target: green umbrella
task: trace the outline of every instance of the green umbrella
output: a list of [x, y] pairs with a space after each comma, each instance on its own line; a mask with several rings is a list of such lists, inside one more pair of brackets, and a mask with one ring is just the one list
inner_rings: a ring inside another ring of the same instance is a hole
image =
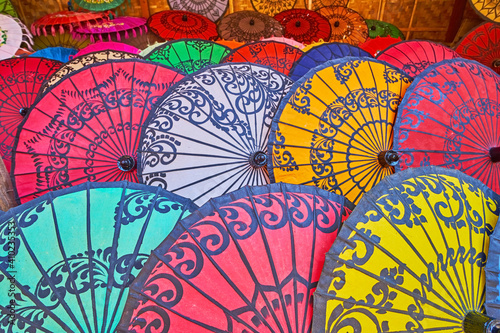
[[73, 0], [79, 7], [92, 11], [97, 11], [95, 12], [109, 10], [117, 7], [121, 5], [124, 1], [125, 0], [107, 0], [103, 1], [87, 0]]
[[386, 37], [401, 38], [403, 41], [405, 38], [404, 34], [394, 25], [383, 21], [366, 19], [366, 23], [368, 27], [369, 37], [372, 38], [376, 38], [377, 36], [382, 37]]
[[6, 14], [14, 17], [18, 17], [18, 15], [10, 0], [0, 0], [0, 14]]
[[178, 220], [187, 215], [197, 207], [189, 200], [161, 189], [123, 181], [111, 183], [87, 183], [47, 194], [8, 211], [0, 217], [0, 289], [4, 291], [0, 295], [0, 332], [114, 332], [122, 313], [129, 286], [135, 278], [153, 249], [169, 234]]
[[223, 45], [211, 41], [200, 39], [180, 39], [167, 42], [160, 45], [144, 56], [145, 59], [152, 61], [161, 63], [165, 65], [177, 68], [187, 74], [195, 72], [210, 65], [218, 64], [226, 55], [230, 53], [231, 49]]

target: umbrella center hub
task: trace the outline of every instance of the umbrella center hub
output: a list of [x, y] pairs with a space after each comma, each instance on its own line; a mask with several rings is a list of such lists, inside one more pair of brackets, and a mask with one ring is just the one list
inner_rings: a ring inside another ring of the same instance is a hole
[[372, 26], [370, 27], [371, 31], [375, 31], [376, 30], [376, 26]]
[[301, 26], [301, 22], [300, 21], [296, 21], [295, 23], [295, 27], [300, 27]]
[[25, 107], [21, 107], [23, 108], [20, 108], [19, 112], [21, 116], [25, 117], [27, 115], [29, 108]]
[[135, 167], [136, 163], [134, 158], [133, 157], [128, 155], [124, 155], [119, 158], [117, 162], [117, 165], [120, 170], [126, 172], [132, 171]]
[[399, 160], [399, 156], [396, 151], [390, 150], [384, 150], [386, 151], [381, 151], [378, 155], [378, 160], [381, 166], [385, 168], [389, 167], [393, 167], [397, 165]]
[[489, 152], [490, 158], [493, 163], [497, 163], [500, 162], [500, 147], [492, 147], [494, 148], [490, 148]]
[[253, 26], [254, 24], [255, 26], [255, 22], [254, 19], [250, 19], [249, 24]]
[[267, 154], [261, 151], [257, 151], [252, 154], [249, 159], [251, 165], [254, 167], [260, 168], [265, 166], [267, 163]]
[[339, 21], [335, 21], [334, 23], [334, 27], [339, 27], [340, 26], [340, 22]]
[[182, 21], [186, 22], [188, 19], [187, 14], [183, 14], [182, 17]]
[[492, 64], [492, 67], [496, 68], [500, 67], [500, 59], [495, 59]]

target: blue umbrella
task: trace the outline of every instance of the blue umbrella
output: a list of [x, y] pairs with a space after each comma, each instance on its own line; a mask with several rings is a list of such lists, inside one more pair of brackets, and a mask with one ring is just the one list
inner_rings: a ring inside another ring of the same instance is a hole
[[73, 48], [59, 47], [49, 47], [37, 51], [30, 55], [30, 56], [37, 57], [41, 57], [59, 61], [64, 62], [64, 63], [69, 61], [69, 57], [76, 54], [78, 52], [77, 50]]

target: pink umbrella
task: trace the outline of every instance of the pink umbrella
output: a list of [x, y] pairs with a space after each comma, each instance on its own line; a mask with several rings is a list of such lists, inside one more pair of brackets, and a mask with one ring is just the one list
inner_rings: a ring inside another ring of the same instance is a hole
[[114, 51], [120, 51], [135, 54], [140, 54], [140, 49], [130, 45], [124, 43], [109, 41], [107, 42], [99, 42], [91, 44], [86, 47], [82, 49], [76, 54], [69, 59], [72, 59], [84, 55], [91, 53], [109, 50]]
[[106, 40], [110, 41], [115, 40], [120, 42], [122, 38], [125, 39], [134, 38], [147, 32], [146, 19], [139, 17], [130, 17], [124, 16], [110, 20], [93, 24], [89, 24], [84, 27], [77, 28], [73, 34], [74, 38], [80, 39], [81, 38], [90, 38], [91, 42], [98, 40], [101, 41]]
[[270, 37], [268, 38], [264, 38], [260, 40], [263, 41], [275, 41], [285, 43], [291, 46], [298, 47], [296, 48], [302, 49], [306, 46], [302, 43], [290, 38], [282, 37]]

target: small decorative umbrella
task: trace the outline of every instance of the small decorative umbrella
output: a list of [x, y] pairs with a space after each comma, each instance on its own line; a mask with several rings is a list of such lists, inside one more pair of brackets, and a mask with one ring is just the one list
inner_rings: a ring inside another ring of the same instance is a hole
[[10, 58], [14, 56], [21, 46], [23, 42], [23, 34], [22, 27], [18, 24], [14, 18], [6, 15], [0, 15], [0, 60]]
[[0, 321], [0, 330], [4, 332], [114, 332], [122, 313], [129, 287], [153, 249], [167, 236], [177, 222], [198, 207], [186, 199], [160, 189], [126, 182], [89, 183], [50, 193], [11, 210], [0, 216], [0, 229], [4, 236], [0, 253], [0, 288], [12, 288], [11, 294], [3, 292], [0, 296], [0, 308], [3, 320], [10, 311], [7, 305], [15, 303], [15, 320], [5, 320]]
[[11, 157], [16, 133], [24, 117], [35, 101], [38, 94], [41, 89], [44, 82], [62, 66], [61, 62], [42, 58], [27, 57], [8, 59], [0, 61], [0, 155], [9, 173], [11, 170]]
[[310, 44], [319, 41], [320, 39], [325, 40], [329, 40], [331, 33], [330, 21], [318, 13], [307, 9], [290, 9], [277, 14], [273, 17], [284, 27], [284, 36], [295, 40], [305, 44]]
[[154, 14], [149, 17], [147, 24], [153, 33], [167, 40], [186, 38], [196, 38], [210, 40], [214, 40], [218, 38], [216, 24], [204, 16], [186, 11], [176, 10], [169, 10], [167, 11], [162, 11]]
[[401, 156], [397, 170], [426, 165], [435, 165], [459, 170], [478, 179], [500, 194], [500, 113], [500, 96], [498, 92], [500, 85], [500, 77], [489, 68], [474, 61], [462, 59], [445, 60], [430, 67], [417, 77], [401, 102], [394, 130], [394, 148]]
[[0, 13], [3, 14], [9, 15], [17, 18], [18, 16], [17, 12], [12, 4], [13, 3], [9, 0], [0, 0]]
[[346, 7], [331, 6], [321, 8], [316, 11], [330, 21], [331, 31], [330, 42], [339, 42], [348, 43], [357, 46], [362, 43], [365, 42], [368, 37], [368, 27], [363, 17], [355, 11]]
[[366, 23], [368, 27], [369, 38], [384, 37], [389, 37], [398, 38], [404, 41], [405, 37], [404, 34], [394, 25], [387, 22], [382, 21], [378, 20], [366, 19]]
[[240, 11], [228, 15], [221, 19], [217, 27], [218, 34], [222, 39], [229, 40], [235, 40], [239, 42], [250, 42], [257, 41], [263, 38], [273, 37], [279, 37], [283, 36], [283, 28], [279, 22], [273, 18], [267, 15], [253, 11]]
[[208, 66], [220, 63], [223, 58], [230, 52], [229, 48], [211, 41], [200, 39], [181, 39], [167, 42], [157, 47], [148, 54], [143, 57], [146, 59], [152, 61], [161, 63], [165, 65], [177, 68], [185, 73], [190, 74]]
[[267, 38], [264, 38], [260, 40], [265, 42], [269, 41], [274, 42], [278, 42], [285, 43], [289, 45], [297, 48], [302, 49], [306, 46], [305, 45], [299, 42], [289, 38], [283, 37], [271, 37]]
[[127, 180], [137, 182], [136, 165], [135, 159], [141, 126], [158, 99], [166, 92], [169, 87], [183, 77], [178, 71], [160, 64], [137, 59], [124, 59], [90, 65], [72, 73], [61, 80], [39, 99], [23, 122], [22, 129], [18, 132], [13, 155], [12, 175], [16, 194], [16, 201], [25, 202], [52, 190], [67, 188], [86, 181], [104, 181]]
[[401, 42], [402, 40], [398, 38], [388, 37], [376, 37], [374, 38], [370, 38], [366, 40], [367, 41], [359, 45], [359, 47], [364, 50], [368, 52], [373, 56], [375, 57], [376, 56], [382, 51], [394, 44]]
[[334, 6], [347, 7], [349, 0], [304, 0], [304, 7], [309, 9], [310, 10], [316, 11], [321, 8], [329, 6]]
[[109, 10], [117, 7], [121, 5], [124, 1], [125, 0], [71, 0], [69, 1], [74, 1], [78, 6], [84, 9], [96, 12], [100, 12]]
[[77, 52], [77, 50], [73, 48], [57, 47], [49, 47], [37, 51], [31, 54], [30, 56], [35, 57], [40, 57], [54, 60], [59, 61], [64, 63], [69, 61], [70, 57], [75, 55]]
[[344, 43], [324, 43], [314, 47], [304, 53], [300, 59], [295, 62], [289, 74], [290, 78], [295, 81], [299, 79], [313, 68], [326, 62], [327, 61], [349, 56], [358, 57], [370, 57], [370, 54], [355, 46]]
[[385, 61], [401, 69], [409, 75], [415, 77], [431, 65], [447, 59], [460, 58], [459, 54], [445, 46], [444, 45], [428, 41], [422, 41], [410, 40], [391, 45], [377, 55], [377, 59]]
[[108, 18], [110, 12], [102, 12], [96, 13], [90, 12], [68, 11], [59, 11], [61, 12], [52, 13], [44, 16], [35, 21], [31, 26], [31, 30], [34, 35], [38, 36], [42, 35], [47, 36], [48, 34], [55, 35], [57, 31], [61, 34], [68, 32], [72, 32], [75, 26], [80, 27], [85, 26], [86, 23], [100, 22]]
[[274, 69], [288, 76], [288, 74], [296, 61], [302, 56], [303, 52], [297, 48], [284, 43], [259, 41], [260, 42], [249, 43], [239, 48], [232, 50], [222, 61], [223, 63], [228, 62], [247, 62], [270, 66]]
[[267, 15], [274, 16], [284, 11], [290, 10], [290, 9], [294, 8], [297, 0], [287, 0], [277, 1], [255, 0], [251, 0], [251, 4], [256, 11]]
[[90, 39], [75, 39], [71, 33], [65, 33], [61, 34], [57, 31], [54, 35], [50, 34], [46, 35], [36, 36], [34, 38], [34, 49], [39, 50], [50, 47], [60, 47], [73, 48], [78, 50], [84, 48], [90, 44]]
[[266, 146], [271, 121], [281, 100], [291, 87], [292, 82], [287, 76], [269, 67], [247, 63], [228, 63], [208, 67], [186, 77], [163, 96], [155, 111], [151, 113], [143, 128], [139, 152], [138, 174], [142, 183], [161, 187], [190, 198], [201, 205], [212, 198], [240, 188], [246, 185], [261, 185], [270, 183], [266, 167]]
[[119, 17], [112, 20], [107, 20], [100, 22], [90, 23], [83, 27], [79, 27], [74, 30], [73, 36], [78, 39], [85, 39], [89, 38], [92, 43], [96, 41], [115, 41], [119, 42], [123, 40], [132, 39], [147, 32], [146, 19], [141, 17], [134, 17], [122, 16], [124, 17]]
[[99, 42], [91, 44], [82, 49], [79, 50], [77, 54], [75, 54], [73, 58], [75, 58], [87, 54], [102, 51], [116, 51], [129, 53], [134, 54], [139, 54], [140, 50], [137, 48], [128, 44], [117, 42], [109, 41], [107, 42]]
[[312, 185], [344, 195], [352, 202], [357, 203], [365, 192], [369, 190], [387, 175], [392, 174], [398, 156], [392, 149], [392, 130], [399, 102], [413, 79], [398, 69], [386, 63], [369, 58], [354, 58], [348, 57], [329, 61], [313, 69], [296, 82], [280, 106], [272, 124], [268, 145], [268, 168], [271, 181], [280, 181], [297, 184]]
[[486, 22], [475, 28], [461, 39], [455, 48], [455, 51], [461, 56], [465, 58], [475, 60], [495, 70], [497, 74], [500, 74], [500, 28], [499, 24]]
[[479, 181], [457, 171], [433, 167], [426, 167], [407, 170], [388, 177], [367, 193], [344, 223], [334, 244], [326, 256], [326, 261], [314, 297], [313, 332], [443, 332], [488, 333], [499, 332], [489, 325], [499, 324], [482, 314], [485, 297], [485, 266], [490, 236], [497, 222], [500, 212], [500, 197]]
[[469, 2], [476, 12], [484, 19], [494, 22], [499, 23], [500, 21], [500, 0], [469, 0]]
[[169, 7], [173, 10], [187, 11], [189, 12], [198, 14], [208, 18], [210, 21], [215, 22], [219, 20], [226, 12], [228, 8], [229, 4], [229, 0], [207, 0], [203, 1], [191, 0], [168, 0]]
[[[352, 205], [345, 198], [311, 187], [280, 184], [258, 187], [248, 187], [212, 200], [189, 217], [179, 222], [175, 229], [153, 253], [132, 285], [119, 328], [120, 332], [143, 332], [145, 327], [155, 327], [158, 332], [311, 332], [312, 296], [322, 268], [325, 253], [334, 241], [344, 219], [351, 213]], [[201, 308], [205, 316], [198, 315]]]
[[21, 28], [22, 32], [22, 42], [21, 46], [29, 51], [33, 51], [34, 42], [32, 33], [30, 31], [27, 27], [21, 20], [16, 17], [12, 17], [18, 24]]

